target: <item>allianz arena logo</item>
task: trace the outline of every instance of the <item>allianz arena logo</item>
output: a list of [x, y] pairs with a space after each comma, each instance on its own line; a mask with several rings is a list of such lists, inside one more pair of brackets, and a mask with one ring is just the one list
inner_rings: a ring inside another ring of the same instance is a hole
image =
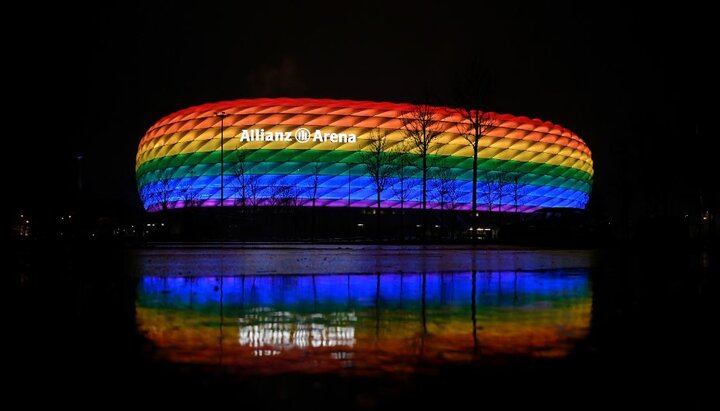
[[297, 129], [293, 132], [289, 131], [279, 131], [275, 132], [262, 129], [243, 129], [240, 134], [240, 142], [296, 142], [302, 144], [310, 142], [351, 143], [357, 142], [357, 135], [350, 133], [324, 133], [319, 128], [312, 131], [307, 128], [302, 127]]

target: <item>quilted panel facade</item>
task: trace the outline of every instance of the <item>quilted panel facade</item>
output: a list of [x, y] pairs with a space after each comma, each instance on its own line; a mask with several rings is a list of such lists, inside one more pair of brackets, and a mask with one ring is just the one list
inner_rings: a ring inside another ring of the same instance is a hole
[[[363, 152], [368, 150], [372, 130], [380, 130], [387, 135], [389, 158], [404, 153], [405, 161], [393, 165], [393, 172], [381, 196], [382, 208], [420, 208], [422, 204], [422, 171], [417, 150], [399, 149], [410, 146], [401, 118], [413, 109], [412, 105], [360, 101], [296, 98], [265, 98], [218, 102], [188, 108], [162, 118], [150, 128], [140, 142], [136, 159], [136, 174], [139, 194], [147, 211], [187, 207], [277, 205], [322, 206], [353, 207], [374, 207], [376, 203], [375, 185], [363, 160]], [[592, 186], [593, 166], [590, 149], [575, 133], [553, 123], [505, 114], [494, 114], [496, 127], [480, 140], [479, 156], [478, 209], [491, 211], [528, 212], [543, 207], [565, 207], [584, 208]], [[468, 124], [452, 109], [437, 106], [433, 110], [439, 135], [430, 148], [427, 199], [429, 208], [471, 209], [472, 173], [472, 148], [463, 136]]]

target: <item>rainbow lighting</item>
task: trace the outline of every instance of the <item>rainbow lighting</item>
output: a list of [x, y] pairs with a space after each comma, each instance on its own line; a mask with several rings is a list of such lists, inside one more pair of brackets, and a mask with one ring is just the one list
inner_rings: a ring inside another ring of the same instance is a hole
[[[255, 205], [276, 205], [275, 197], [292, 192], [292, 205], [310, 206], [314, 196], [316, 206], [343, 207], [376, 207], [375, 186], [362, 159], [362, 153], [369, 149], [371, 133], [377, 128], [386, 134], [390, 153], [396, 151], [407, 139], [401, 119], [414, 109], [412, 105], [381, 102], [299, 98], [260, 98], [211, 103], [184, 109], [162, 118], [150, 128], [140, 142], [136, 159], [136, 174], [139, 194], [147, 211], [157, 211], [171, 208]], [[589, 148], [576, 134], [561, 126], [539, 120], [505, 114], [495, 114], [497, 127], [481, 138], [478, 156], [478, 209], [483, 210], [490, 208], [479, 191], [496, 175], [514, 175], [515, 188], [501, 190], [490, 211], [529, 212], [542, 207], [562, 207], [585, 208], [592, 185], [593, 165]], [[472, 149], [462, 134], [467, 124], [452, 108], [434, 107], [438, 130], [442, 133], [432, 146], [429, 158], [428, 208], [441, 208], [441, 204], [430, 192], [437, 169], [450, 170], [456, 192], [452, 209], [471, 210], [472, 174]], [[381, 196], [381, 206], [385, 208], [422, 208], [422, 170], [411, 162], [404, 170], [405, 180], [393, 176]], [[420, 156], [410, 150], [415, 164], [420, 164]], [[404, 186], [404, 201], [400, 201], [400, 183]]]
[[[472, 273], [382, 274], [269, 275], [229, 277], [144, 276], [139, 280], [135, 307], [138, 329], [154, 345], [156, 358], [178, 363], [230, 366], [267, 374], [292, 372], [311, 373], [342, 369], [348, 373], [399, 372], [411, 371], [424, 365], [471, 362], [478, 346], [482, 358], [500, 360], [505, 357], [560, 358], [567, 356], [589, 333], [592, 314], [592, 295], [586, 270], [570, 270], [483, 272], [474, 281]], [[475, 325], [477, 343], [472, 339]]]

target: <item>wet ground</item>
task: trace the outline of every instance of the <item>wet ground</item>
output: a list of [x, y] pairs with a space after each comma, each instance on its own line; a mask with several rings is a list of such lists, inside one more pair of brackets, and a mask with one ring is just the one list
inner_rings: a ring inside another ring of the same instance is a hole
[[73, 249], [41, 248], [18, 250], [19, 260], [12, 267], [17, 331], [8, 337], [18, 346], [11, 353], [18, 392], [29, 400], [40, 398], [32, 393], [58, 391], [59, 399], [90, 400], [89, 393], [128, 402], [145, 395], [169, 404], [194, 399], [266, 408], [296, 407], [366, 409], [470, 404], [477, 407], [583, 409], [708, 405], [714, 402], [709, 378], [714, 357], [712, 306], [716, 264], [715, 254], [693, 250], [603, 251], [444, 247], [261, 245], [161, 244], [148, 249], [130, 250], [86, 247]]

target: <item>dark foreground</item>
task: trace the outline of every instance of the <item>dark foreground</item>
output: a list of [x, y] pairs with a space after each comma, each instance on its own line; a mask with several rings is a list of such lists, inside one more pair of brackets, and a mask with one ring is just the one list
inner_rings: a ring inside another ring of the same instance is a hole
[[[45, 401], [50, 394], [55, 402], [89, 403], [99, 396], [113, 402], [135, 402], [144, 396], [168, 404], [190, 401], [225, 402], [240, 407], [366, 409], [429, 406], [451, 406], [576, 409], [687, 407], [716, 403], [710, 382], [716, 350], [711, 336], [715, 322], [710, 313], [716, 281], [717, 256], [708, 252], [679, 250], [601, 251], [584, 254], [536, 251], [475, 254], [480, 260], [463, 270], [442, 265], [462, 263], [463, 250], [435, 250], [424, 275], [415, 270], [399, 274], [387, 260], [402, 261], [403, 250], [383, 251], [381, 257], [366, 251], [365, 263], [379, 265], [377, 271], [360, 265], [354, 275], [338, 271], [334, 277], [319, 272], [342, 266], [318, 267], [312, 264], [339, 255], [320, 249], [310, 253], [330, 255], [282, 267], [286, 272], [307, 266], [319, 274], [284, 277], [237, 276], [231, 251], [205, 250], [199, 256], [169, 257], [164, 252], [97, 249], [63, 250], [52, 247], [18, 251], [11, 267], [16, 331], [6, 336], [16, 348], [10, 350], [8, 376], [17, 384], [9, 391], [28, 402]], [[292, 342], [282, 332], [286, 324], [306, 324], [310, 336], [301, 338], [295, 327]], [[267, 353], [268, 359], [244, 361]], [[411, 250], [416, 265], [420, 251]], [[222, 261], [214, 270], [210, 261]], [[325, 332], [313, 337], [319, 326]]]

